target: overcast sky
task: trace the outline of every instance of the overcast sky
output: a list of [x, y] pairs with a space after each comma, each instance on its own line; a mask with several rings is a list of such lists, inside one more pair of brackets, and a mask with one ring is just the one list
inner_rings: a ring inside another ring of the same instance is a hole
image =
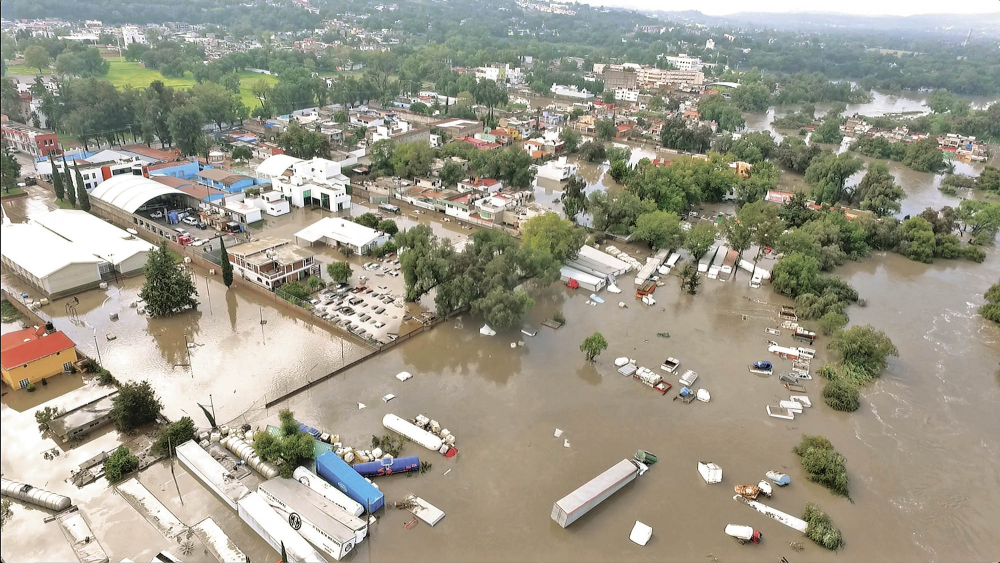
[[609, 5], [639, 9], [671, 11], [696, 10], [709, 15], [721, 15], [739, 12], [830, 12], [865, 15], [899, 15], [904, 16], [917, 14], [946, 13], [968, 14], [973, 13], [1000, 12], [1000, 2], [996, 0], [963, 0], [952, 2], [946, 2], [939, 0], [841, 0], [837, 3], [808, 5], [799, 0], [712, 0], [696, 3], [673, 0], [578, 0], [586, 3], [598, 5]]

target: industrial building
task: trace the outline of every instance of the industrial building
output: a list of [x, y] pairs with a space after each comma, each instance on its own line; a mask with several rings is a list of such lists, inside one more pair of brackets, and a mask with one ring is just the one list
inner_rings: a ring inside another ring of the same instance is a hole
[[37, 290], [53, 298], [70, 294], [98, 286], [102, 279], [100, 265], [103, 261], [81, 245], [72, 242], [37, 224], [5, 224], [0, 229], [0, 258], [9, 271], [26, 281]]
[[178, 242], [178, 233], [168, 226], [139, 213], [140, 209], [147, 210], [153, 207], [166, 212], [200, 206], [200, 199], [175, 188], [142, 176], [122, 175], [114, 177], [103, 182], [90, 193], [92, 212], [105, 219], [121, 226], [144, 230], [154, 235], [174, 242]]
[[354, 253], [363, 255], [373, 248], [384, 244], [390, 239], [387, 234], [354, 222], [338, 217], [326, 217], [300, 231], [295, 234], [296, 243], [305, 246], [311, 246], [317, 242], [321, 242], [334, 247], [347, 247], [352, 249]]
[[72, 439], [80, 436], [111, 422], [110, 412], [113, 405], [114, 399], [118, 392], [117, 388], [113, 386], [102, 386], [91, 383], [68, 393], [45, 404], [57, 409], [61, 414], [50, 422], [50, 427], [53, 433], [64, 440]]
[[121, 275], [130, 275], [140, 273], [145, 266], [149, 253], [155, 249], [153, 245], [89, 213], [79, 210], [55, 210], [48, 213], [33, 216], [31, 220], [67, 240], [76, 244], [112, 266]]
[[25, 388], [42, 380], [72, 369], [72, 364], [78, 360], [74, 342], [61, 331], [47, 332], [45, 328], [30, 328], [5, 334], [0, 337], [0, 370], [3, 382], [14, 389]]

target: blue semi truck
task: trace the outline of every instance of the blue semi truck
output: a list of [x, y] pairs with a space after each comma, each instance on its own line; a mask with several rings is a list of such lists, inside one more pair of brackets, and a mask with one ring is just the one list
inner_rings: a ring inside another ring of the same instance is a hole
[[328, 452], [319, 456], [316, 460], [317, 474], [364, 507], [369, 513], [373, 513], [384, 506], [384, 496], [381, 491], [333, 452]]

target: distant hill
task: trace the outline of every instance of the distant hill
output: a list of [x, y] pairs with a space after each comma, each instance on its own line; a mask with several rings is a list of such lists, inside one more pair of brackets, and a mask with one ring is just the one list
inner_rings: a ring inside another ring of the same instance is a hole
[[853, 30], [868, 32], [873, 31], [933, 31], [966, 34], [972, 29], [974, 35], [1000, 36], [1000, 12], [981, 14], [928, 14], [908, 16], [865, 16], [820, 12], [784, 13], [745, 12], [719, 16], [710, 16], [697, 11], [651, 11], [654, 16], [664, 19], [709, 25], [727, 25], [761, 27], [802, 31], [836, 31], [849, 32]]

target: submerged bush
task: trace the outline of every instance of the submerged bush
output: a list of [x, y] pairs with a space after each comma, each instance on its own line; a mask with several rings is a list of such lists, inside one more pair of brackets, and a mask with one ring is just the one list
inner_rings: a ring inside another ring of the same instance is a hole
[[855, 412], [860, 406], [860, 394], [856, 385], [847, 380], [841, 379], [833, 379], [824, 388], [822, 394], [826, 404], [835, 410], [846, 412]]
[[846, 469], [846, 458], [835, 450], [831, 442], [826, 437], [815, 435], [803, 435], [801, 443], [792, 450], [801, 458], [803, 467], [809, 475], [810, 480], [826, 487], [835, 494], [849, 498], [849, 479]]
[[834, 526], [831, 520], [827, 514], [821, 510], [819, 506], [813, 503], [807, 503], [806, 507], [801, 518], [806, 521], [808, 525], [805, 535], [819, 545], [831, 550], [836, 550], [844, 546], [844, 542], [840, 530]]

